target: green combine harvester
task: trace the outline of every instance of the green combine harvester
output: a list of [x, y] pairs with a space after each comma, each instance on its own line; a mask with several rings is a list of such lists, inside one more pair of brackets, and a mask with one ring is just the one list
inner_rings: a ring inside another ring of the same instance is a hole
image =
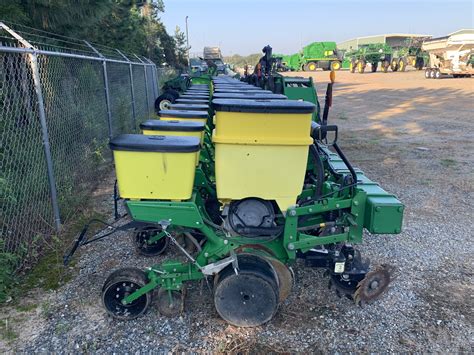
[[342, 56], [337, 50], [335, 42], [314, 42], [302, 48], [301, 52], [291, 55], [281, 55], [283, 65], [287, 70], [294, 71], [298, 71], [302, 70], [307, 71], [315, 71], [319, 68], [325, 70], [339, 70], [342, 66]]
[[104, 283], [101, 294], [102, 303], [108, 314], [117, 319], [134, 319], [144, 314], [154, 301], [160, 314], [171, 317], [179, 315], [184, 309], [187, 282], [202, 281], [212, 292], [201, 297], [210, 297], [219, 315], [230, 324], [244, 327], [259, 326], [271, 320], [290, 293], [295, 282], [293, 269], [300, 258], [306, 266], [325, 269], [331, 287], [341, 296], [347, 296], [359, 304], [369, 303], [386, 291], [391, 279], [391, 268], [387, 265], [372, 267], [354, 246], [362, 243], [365, 229], [373, 235], [401, 233], [404, 205], [351, 164], [338, 145], [339, 127], [328, 124], [328, 114], [332, 99], [332, 81], [328, 86], [323, 114], [319, 114], [319, 105], [311, 79], [285, 77], [275, 72], [270, 47], [266, 46], [259, 64], [260, 71], [240, 81], [225, 75], [191, 78], [188, 86], [168, 108], [158, 111], [160, 120], [150, 120], [141, 124], [142, 134], [119, 135], [111, 140], [110, 147], [113, 152], [119, 192], [127, 210], [129, 221], [88, 238], [86, 225], [65, 258], [66, 265], [77, 248], [122, 231], [129, 231], [138, 254], [155, 257], [167, 252], [172, 244], [179, 255], [161, 261], [156, 257], [146, 269], [130, 267], [114, 270]]

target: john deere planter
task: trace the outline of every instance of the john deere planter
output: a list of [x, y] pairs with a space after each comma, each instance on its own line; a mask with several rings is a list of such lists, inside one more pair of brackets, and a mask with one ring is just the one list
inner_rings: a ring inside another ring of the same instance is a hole
[[[101, 295], [103, 306], [110, 315], [119, 319], [133, 319], [144, 314], [153, 302], [163, 316], [175, 316], [184, 310], [186, 283], [203, 280], [212, 290], [212, 300], [219, 316], [231, 324], [244, 327], [257, 326], [270, 321], [291, 291], [294, 282], [292, 269], [297, 259], [303, 259], [306, 266], [326, 269], [330, 284], [338, 294], [352, 298], [358, 305], [371, 302], [386, 290], [391, 278], [390, 268], [386, 266], [371, 267], [354, 246], [363, 241], [364, 228], [372, 234], [400, 234], [404, 206], [394, 197], [351, 165], [338, 145], [338, 126], [327, 124], [327, 109], [322, 120], [315, 116], [316, 103], [296, 100], [261, 89], [225, 76], [216, 76], [207, 84], [195, 84], [183, 91], [186, 100], [197, 100], [196, 104], [183, 101], [159, 111], [160, 120], [150, 120], [142, 124], [143, 134], [119, 135], [109, 142], [114, 156], [119, 191], [127, 209], [130, 221], [112, 230], [131, 230], [133, 243], [141, 255], [154, 256], [165, 253], [171, 243], [183, 257], [155, 263], [143, 270], [130, 267], [113, 271], [104, 284]], [[87, 237], [87, 225], [65, 259], [67, 263], [77, 247], [105, 237]], [[206, 98], [211, 105], [202, 105]], [[329, 90], [326, 103], [331, 102]]]

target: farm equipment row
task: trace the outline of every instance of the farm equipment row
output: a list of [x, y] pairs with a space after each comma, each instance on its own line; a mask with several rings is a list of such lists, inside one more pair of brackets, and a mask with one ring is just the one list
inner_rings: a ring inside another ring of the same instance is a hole
[[[144, 134], [120, 135], [111, 140], [119, 191], [131, 220], [116, 230], [132, 230], [133, 242], [140, 255], [153, 256], [165, 253], [171, 244], [180, 256], [150, 266], [146, 269], [126, 268], [113, 271], [103, 285], [101, 297], [106, 311], [117, 319], [133, 319], [145, 313], [156, 296], [159, 313], [172, 317], [183, 311], [187, 282], [202, 281], [209, 287], [217, 313], [229, 323], [238, 326], [258, 326], [272, 319], [281, 303], [288, 297], [295, 282], [293, 268], [297, 259], [303, 259], [305, 266], [325, 269], [331, 285], [339, 295], [347, 296], [359, 304], [369, 303], [386, 291], [391, 278], [390, 266], [372, 267], [354, 246], [363, 241], [364, 229], [373, 234], [400, 234], [404, 207], [396, 198], [351, 165], [339, 146], [339, 127], [328, 124], [329, 108], [332, 102], [332, 81], [328, 86], [324, 110], [321, 115], [317, 96], [311, 79], [283, 77], [276, 72], [270, 49], [268, 45], [259, 64], [260, 70], [240, 81], [224, 75], [193, 77], [178, 88], [178, 97], [163, 107], [157, 105], [159, 120], [150, 120], [140, 125]], [[78, 247], [96, 240], [88, 238], [86, 227], [65, 259], [66, 263]]]

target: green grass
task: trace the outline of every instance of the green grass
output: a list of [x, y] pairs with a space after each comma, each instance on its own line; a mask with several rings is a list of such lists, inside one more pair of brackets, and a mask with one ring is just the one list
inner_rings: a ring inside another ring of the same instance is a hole
[[[47, 252], [42, 256], [36, 264], [25, 276], [20, 283], [20, 289], [25, 292], [32, 288], [39, 288], [45, 290], [55, 290], [70, 280], [74, 274], [72, 270], [75, 265], [77, 258], [77, 253], [66, 268], [63, 264], [63, 257], [66, 251], [69, 249], [72, 242], [81, 231], [85, 224], [93, 218], [102, 219], [107, 218], [102, 214], [94, 212], [92, 213], [85, 213], [81, 215], [71, 224], [67, 228], [60, 237], [55, 237]], [[93, 235], [95, 231], [93, 228], [89, 230], [88, 235]]]
[[1, 338], [5, 341], [9, 342], [17, 339], [18, 338], [18, 334], [12, 329], [12, 325], [11, 324], [12, 320], [10, 319], [4, 319], [0, 321], [0, 338]]

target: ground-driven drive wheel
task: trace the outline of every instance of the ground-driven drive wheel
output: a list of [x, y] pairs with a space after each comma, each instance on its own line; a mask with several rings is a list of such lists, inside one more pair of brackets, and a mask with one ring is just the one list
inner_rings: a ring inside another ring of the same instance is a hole
[[407, 63], [405, 58], [401, 58], [398, 62], [398, 70], [402, 72], [404, 72], [406, 69]]
[[214, 301], [216, 309], [219, 315], [230, 324], [241, 327], [250, 327], [262, 325], [270, 320], [277, 311], [279, 298], [278, 279], [273, 269], [269, 263], [262, 258], [249, 254], [240, 254], [238, 258], [239, 271], [237, 275], [232, 267], [228, 267], [220, 272], [216, 281], [214, 292]]
[[305, 65], [305, 71], [316, 71], [317, 67], [317, 64], [314, 62], [310, 62]]
[[149, 242], [151, 238], [162, 232], [161, 226], [149, 226], [142, 229], [136, 230], [132, 237], [132, 241], [138, 253], [145, 256], [156, 256], [162, 254], [167, 248], [169, 244], [169, 238], [166, 236], [161, 237], [160, 239], [152, 243]]
[[152, 301], [152, 293], [149, 292], [141, 296], [129, 304], [124, 305], [122, 302], [123, 298], [126, 297], [147, 284], [148, 280], [146, 274], [138, 268], [124, 268], [115, 271], [106, 280], [102, 289], [102, 302], [108, 314], [117, 319], [127, 320], [136, 318], [145, 313]]
[[174, 317], [178, 315], [183, 312], [184, 308], [184, 293], [180, 291], [173, 290], [169, 291], [162, 288], [160, 288], [158, 292], [158, 300], [157, 304], [158, 310], [161, 314], [167, 317]]
[[426, 70], [425, 68], [425, 77], [426, 79], [430, 79], [431, 77], [431, 69], [427, 68]]
[[398, 63], [396, 59], [394, 59], [396, 58], [392, 59], [391, 64], [391, 70], [395, 72], [398, 70]]
[[376, 72], [377, 70], [378, 62], [374, 62], [376, 63], [371, 63], [371, 72]]
[[337, 61], [332, 61], [330, 64], [330, 69], [333, 71], [340, 70], [341, 66], [341, 62]]
[[389, 61], [385, 60], [382, 63], [381, 69], [382, 69], [384, 73], [387, 73], [388, 71], [388, 69], [390, 65]]
[[364, 73], [366, 65], [366, 62], [364, 60], [360, 60], [357, 65], [357, 69], [360, 74]]
[[155, 112], [158, 114], [159, 111], [169, 109], [171, 104], [175, 102], [178, 97], [175, 96], [173, 92], [166, 91], [166, 92], [159, 96], [155, 101]]
[[442, 75], [440, 71], [438, 70], [437, 69], [434, 73], [434, 78], [436, 79], [440, 79]]
[[349, 65], [349, 69], [351, 73], [355, 73], [356, 67], [356, 62], [353, 60], [352, 60]]

